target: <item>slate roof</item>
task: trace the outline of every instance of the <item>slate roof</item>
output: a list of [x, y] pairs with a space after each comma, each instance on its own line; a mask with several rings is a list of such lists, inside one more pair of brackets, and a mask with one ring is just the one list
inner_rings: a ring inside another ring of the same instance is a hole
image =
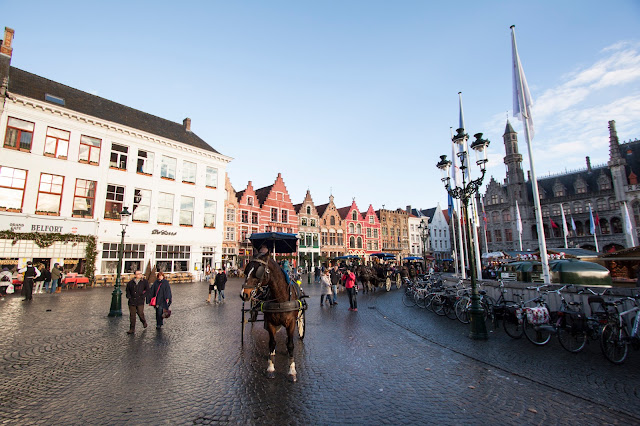
[[272, 189], [273, 185], [274, 184], [255, 190], [256, 196], [258, 200], [259, 204], [259, 206], [262, 206], [268, 197], [268, 196]]
[[293, 205], [294, 211], [295, 209], [296, 214], [299, 214], [301, 208], [303, 204], [304, 203], [299, 203], [301, 204], [297, 204]]
[[632, 172], [637, 176], [640, 176], [640, 140], [637, 140], [629, 142], [620, 144], [621, 156], [625, 159], [627, 163], [626, 168], [626, 174], [627, 178]]
[[324, 214], [326, 210], [329, 205], [329, 203], [327, 203], [322, 205], [316, 206], [317, 214], [318, 212], [319, 217], [322, 217]]
[[[587, 184], [587, 193], [592, 194], [601, 192], [597, 181], [602, 172], [612, 180], [611, 171], [607, 166], [602, 167], [592, 168], [590, 173], [587, 169], [580, 171], [541, 178], [537, 179], [539, 188], [543, 188], [546, 193], [545, 199], [555, 198], [553, 188], [557, 181], [563, 184], [566, 189], [564, 198], [576, 195], [584, 198], [585, 194], [577, 194], [574, 185], [577, 180], [581, 177]], [[533, 194], [531, 181], [527, 181], [526, 186], [529, 200], [533, 201]], [[613, 190], [606, 190], [607, 193]]]
[[64, 108], [136, 129], [211, 152], [219, 153], [203, 140], [192, 132], [185, 130], [182, 124], [170, 121], [117, 103], [53, 81], [14, 67], [10, 67], [9, 82], [8, 90], [10, 94], [16, 94], [45, 102], [45, 93], [64, 99]]
[[[352, 206], [350, 205], [351, 206], [340, 208], [337, 209], [337, 210], [341, 218], [344, 220], [347, 218], [347, 215], [351, 209]], [[359, 217], [359, 220], [361, 220], [361, 217]], [[360, 216], [359, 214], [358, 216]]]

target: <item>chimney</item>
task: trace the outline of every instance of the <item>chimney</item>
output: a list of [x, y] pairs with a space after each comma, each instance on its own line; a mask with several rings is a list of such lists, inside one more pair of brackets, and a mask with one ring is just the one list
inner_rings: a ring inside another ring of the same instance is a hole
[[588, 156], [586, 156], [586, 157], [587, 170], [590, 174], [592, 170], [591, 166], [590, 157]]
[[184, 129], [188, 132], [191, 132], [191, 119], [189, 118], [185, 118], [183, 121], [183, 125]]
[[0, 53], [7, 56], [11, 59], [12, 53], [12, 43], [14, 36], [14, 30], [10, 28], [5, 27], [4, 39], [0, 46]]
[[531, 173], [529, 169], [527, 172], [527, 178], [530, 182], [531, 180]]
[[412, 210], [411, 205], [407, 205], [406, 207], [406, 211], [408, 214], [412, 214], [411, 213]]

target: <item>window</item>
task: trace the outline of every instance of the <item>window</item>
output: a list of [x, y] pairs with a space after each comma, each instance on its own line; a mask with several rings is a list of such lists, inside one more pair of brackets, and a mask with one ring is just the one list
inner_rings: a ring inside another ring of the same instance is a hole
[[361, 237], [357, 237], [357, 248], [362, 249], [360, 248], [364, 248], [363, 247], [362, 243], [363, 245], [362, 239]]
[[46, 93], [45, 96], [45, 101], [51, 102], [57, 104], [61, 106], [65, 106], [65, 102], [64, 98], [62, 98]]
[[282, 209], [281, 214], [282, 223], [288, 223], [288, 212], [287, 210], [283, 210]]
[[573, 207], [574, 214], [575, 213], [582, 213], [583, 211], [583, 206], [581, 202], [574, 202]]
[[27, 174], [26, 170], [12, 168], [4, 166], [0, 166], [0, 206], [8, 210], [18, 212], [22, 212], [22, 207]]
[[316, 220], [314, 219], [310, 219], [310, 225], [311, 227], [315, 227], [316, 225]]
[[361, 224], [358, 223], [356, 227], [356, 233], [358, 234], [362, 234], [362, 228]]
[[348, 232], [350, 233], [354, 233], [355, 231], [355, 227], [353, 223], [350, 223], [348, 228]]
[[210, 200], [205, 200], [204, 211], [204, 226], [207, 228], [216, 228], [216, 218], [217, 202]]
[[245, 210], [241, 211], [241, 222], [244, 223], [249, 223], [249, 216], [248, 211], [243, 211]]
[[132, 218], [133, 221], [138, 222], [148, 223], [150, 216], [151, 194], [151, 190], [139, 189], [134, 189], [134, 196]]
[[94, 213], [95, 201], [96, 182], [82, 179], [76, 179], [76, 184], [74, 196], [73, 209], [72, 215], [75, 217], [92, 218]]
[[502, 238], [501, 231], [499, 230], [495, 230], [494, 233], [495, 237], [495, 241], [498, 242], [502, 242]]
[[307, 247], [311, 247], [312, 245], [312, 234], [308, 233], [305, 235], [306, 241], [306, 245]]
[[552, 204], [551, 211], [553, 216], [557, 216], [560, 215], [560, 205], [556, 204], [554, 204], [553, 206]]
[[367, 228], [366, 231], [366, 237], [368, 238], [372, 238], [372, 230], [371, 228]]
[[161, 178], [175, 180], [176, 170], [176, 166], [177, 162], [175, 158], [168, 157], [163, 155], [161, 162]]
[[490, 205], [497, 204], [499, 203], [498, 196], [497, 194], [492, 194], [490, 200], [488, 204]]
[[336, 245], [336, 235], [334, 230], [330, 230], [329, 235], [329, 245], [334, 246]]
[[156, 267], [158, 271], [169, 272], [175, 272], [188, 271], [188, 267], [190, 256], [190, 246], [156, 245], [156, 259], [157, 263]]
[[330, 225], [331, 225], [335, 226], [336, 222], [335, 223], [335, 218], [336, 217], [332, 216], [330, 218]]
[[375, 222], [374, 217], [373, 215], [369, 215], [369, 222], [370, 224], [374, 224]]
[[367, 241], [367, 250], [370, 251], [372, 250], [372, 245], [371, 241]]
[[254, 202], [253, 204], [253, 197], [247, 197], [247, 205], [252, 206], [253, 206]]
[[[213, 188], [217, 188], [218, 180], [218, 173], [217, 168], [216, 168], [208, 166], [206, 168], [206, 181], [205, 183], [207, 187]], [[250, 196], [251, 203], [250, 201], [249, 205], [253, 205], [253, 200]]]
[[306, 206], [306, 212], [309, 216], [311, 213], [311, 208], [310, 206]]
[[351, 236], [349, 239], [349, 248], [356, 248], [355, 245], [355, 237]]
[[321, 234], [321, 244], [324, 245], [322, 246], [327, 245], [328, 241], [328, 236], [326, 231], [322, 231]]
[[301, 226], [307, 226], [307, 218], [302, 218], [301, 221]]
[[542, 206], [542, 216], [544, 217], [548, 217], [549, 215], [549, 210], [548, 206], [544, 206], [543, 208]]
[[337, 235], [337, 245], [339, 246], [343, 246], [344, 244], [344, 237], [342, 232], [340, 230]]
[[509, 242], [513, 241], [512, 229], [505, 229], [505, 241]]
[[299, 235], [299, 243], [300, 247], [306, 247], [306, 243], [305, 234], [304, 232], [300, 232]]
[[373, 238], [378, 238], [378, 229], [375, 229], [374, 227], [373, 232]]
[[257, 224], [259, 223], [259, 219], [258, 214], [257, 212], [252, 212], [251, 218], [252, 217], [251, 223], [253, 224]]
[[105, 212], [104, 219], [113, 219], [120, 220], [120, 213], [123, 209], [124, 193], [125, 189], [124, 186], [112, 185], [107, 185], [106, 201], [105, 206]]
[[147, 151], [139, 149], [138, 152], [138, 156], [136, 169], [137, 173], [149, 175], [152, 175], [153, 173], [154, 153]]
[[235, 209], [229, 208], [228, 208], [226, 212], [226, 220], [229, 222], [235, 222], [236, 218], [235, 217]]
[[355, 210], [353, 211], [352, 212], [352, 220], [355, 220], [353, 221], [357, 220], [357, 214]]
[[174, 195], [160, 192], [158, 199], [158, 205], [157, 224], [173, 224], [173, 218]]
[[35, 124], [31, 122], [9, 117], [7, 125], [6, 136], [5, 135], [4, 147], [23, 150], [30, 152]]
[[111, 153], [110, 158], [110, 167], [122, 170], [126, 170], [127, 168], [128, 147], [114, 143], [112, 143]]
[[619, 234], [623, 233], [623, 228], [621, 219], [617, 217], [613, 217], [610, 222], [612, 231], [615, 234]]
[[196, 180], [196, 174], [197, 168], [196, 163], [190, 162], [185, 160], [184, 162], [183, 160], [183, 171], [182, 182], [195, 184]]
[[45, 142], [44, 156], [51, 156], [62, 159], [67, 159], [68, 149], [70, 136], [70, 132], [50, 127], [48, 127]]
[[225, 239], [229, 241], [235, 241], [235, 228], [233, 227], [226, 227], [226, 230]]
[[379, 242], [375, 241], [373, 243], [373, 250], [377, 250], [376, 251], [380, 248], [378, 248], [378, 243]]
[[499, 222], [500, 220], [500, 213], [496, 211], [492, 211], [494, 212], [491, 212], [491, 221], [495, 223]]
[[64, 179], [62, 176], [41, 173], [39, 187], [36, 212], [51, 213], [59, 216]]
[[600, 227], [602, 234], [610, 234], [611, 232], [611, 231], [608, 220], [606, 219], [600, 219]]
[[596, 205], [597, 210], [600, 211], [607, 210], [608, 206], [608, 203], [606, 199], [597, 199]]
[[504, 222], [509, 222], [511, 220], [510, 211], [508, 210], [504, 210], [502, 213], [502, 218]]
[[[145, 255], [145, 244], [124, 244], [123, 256], [124, 260], [123, 265], [124, 269], [119, 272], [127, 272], [132, 273], [137, 270], [141, 270]], [[102, 258], [102, 270], [104, 273], [113, 274], [117, 273], [118, 257], [119, 250], [121, 246], [116, 243], [103, 243]]]
[[271, 208], [271, 221], [273, 222], [277, 222], [278, 212], [276, 208]]
[[100, 153], [101, 147], [101, 140], [93, 137], [82, 135], [80, 139], [79, 154], [79, 162], [84, 163], [95, 165], [99, 164]]

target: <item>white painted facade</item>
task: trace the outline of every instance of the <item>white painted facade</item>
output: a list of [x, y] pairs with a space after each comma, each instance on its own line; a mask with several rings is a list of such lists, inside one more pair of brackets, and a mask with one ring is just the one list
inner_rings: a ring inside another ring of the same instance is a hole
[[419, 227], [424, 219], [425, 223], [429, 220], [425, 218], [421, 218], [411, 215], [408, 218], [409, 237], [410, 251], [410, 256], [423, 256], [423, 248], [422, 235]]
[[[111, 257], [116, 246], [104, 246], [120, 243], [121, 227], [118, 219], [104, 219], [108, 185], [125, 188], [122, 205], [134, 212], [134, 195], [138, 203], [139, 213], [145, 211], [148, 204], [148, 221], [131, 221], [125, 236], [125, 263], [122, 270], [128, 272], [135, 261], [144, 270], [148, 264], [161, 266], [165, 271], [185, 270], [194, 273], [205, 255], [215, 256], [214, 263], [219, 264], [222, 251], [226, 167], [232, 158], [220, 154], [77, 112], [51, 103], [17, 95], [6, 100], [0, 119], [0, 134], [5, 142], [9, 117], [34, 123], [30, 153], [0, 145], [0, 166], [6, 171], [13, 168], [27, 171], [21, 212], [0, 211], [0, 229], [18, 232], [48, 232], [96, 235], [98, 239], [97, 250], [96, 274], [115, 273], [116, 258]], [[71, 244], [55, 244], [46, 250], [41, 250], [31, 242], [12, 243], [0, 239], [0, 259], [45, 257], [53, 259], [84, 255], [83, 244], [79, 244], [70, 252]], [[64, 179], [59, 210], [57, 215], [36, 214], [42, 174], [60, 176]], [[77, 179], [96, 182], [93, 216], [88, 218], [72, 217]], [[66, 159], [48, 157], [44, 155], [45, 140], [50, 127], [71, 132]], [[79, 163], [80, 139], [83, 135], [101, 140], [99, 165]], [[127, 147], [126, 171], [109, 167], [113, 143]], [[168, 215], [169, 209], [172, 214], [171, 224], [158, 224], [159, 198], [167, 198], [167, 194], [173, 195], [173, 207], [162, 210]], [[137, 173], [139, 149], [154, 154], [153, 163], [148, 169], [150, 175]], [[161, 178], [162, 156], [176, 160], [175, 180]], [[183, 183], [184, 160], [196, 164], [195, 184]], [[207, 167], [217, 169], [214, 187], [205, 186]], [[193, 210], [187, 209], [181, 211], [182, 197], [193, 198]], [[210, 203], [207, 218], [214, 227], [205, 227], [205, 200], [216, 203], [214, 207]], [[136, 194], [136, 190], [150, 191], [150, 199], [148, 203]], [[182, 215], [186, 223], [190, 213], [192, 226], [180, 224]]]
[[431, 248], [434, 253], [435, 260], [450, 258], [451, 252], [451, 248], [449, 234], [450, 231], [449, 226], [442, 211], [439, 202], [429, 223]]

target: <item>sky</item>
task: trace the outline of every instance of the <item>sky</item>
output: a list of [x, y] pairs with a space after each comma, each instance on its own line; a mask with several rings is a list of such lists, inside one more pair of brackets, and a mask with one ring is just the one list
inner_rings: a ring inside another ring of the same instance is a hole
[[271, 185], [281, 172], [293, 202], [300, 203], [309, 189], [316, 205], [326, 203], [332, 193], [339, 208], [356, 202], [362, 211], [372, 204], [374, 208], [434, 207], [438, 202], [445, 208], [447, 196], [435, 164], [451, 151], [451, 130], [459, 126], [458, 92], [462, 92], [466, 132], [471, 136], [481, 131], [490, 142], [487, 175], [502, 181], [505, 176], [503, 135], [508, 117], [518, 134], [525, 172], [530, 169], [522, 123], [513, 116], [511, 26], [515, 24], [519, 55], [534, 103], [532, 111], [535, 131], [532, 147], [537, 177], [585, 168], [587, 154], [594, 166], [608, 161], [608, 120], [615, 120], [620, 141], [640, 139], [640, 4], [637, 0], [597, 1], [428, 1], [328, 0], [312, 2], [286, 1], [111, 1], [107, 2], [0, 0], [1, 24], [15, 30], [12, 66], [175, 122], [191, 117], [193, 131], [219, 152], [233, 158], [227, 170], [236, 192], [244, 189], [250, 180], [255, 188]]

